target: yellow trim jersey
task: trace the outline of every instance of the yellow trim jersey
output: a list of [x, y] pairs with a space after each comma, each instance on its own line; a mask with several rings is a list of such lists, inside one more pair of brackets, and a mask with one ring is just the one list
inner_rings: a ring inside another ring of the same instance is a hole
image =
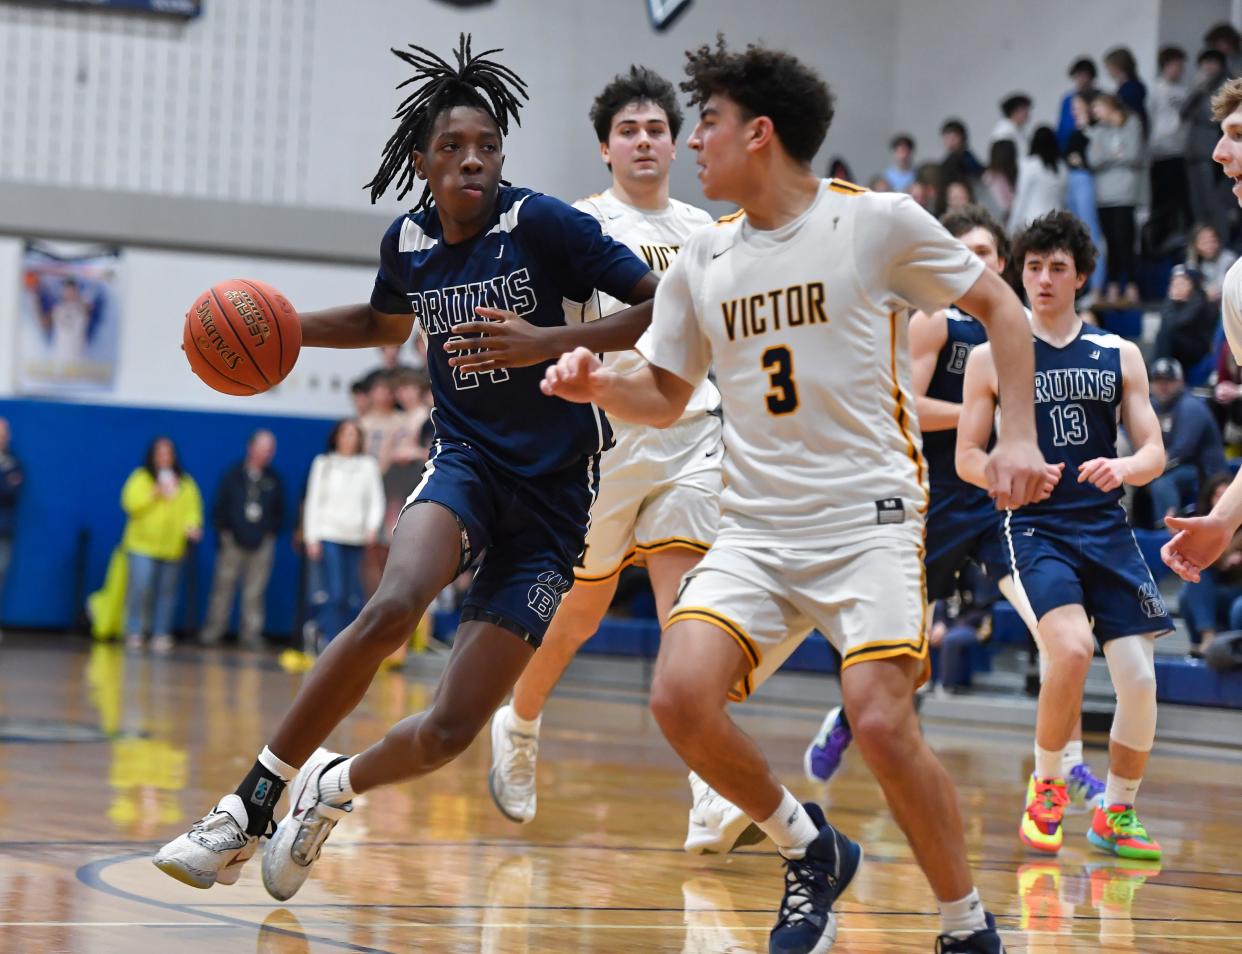
[[959, 299], [979, 278], [984, 264], [906, 195], [873, 193], [851, 184], [827, 180], [804, 215], [776, 230], [755, 230], [740, 212], [690, 236], [658, 288], [652, 325], [637, 346], [647, 360], [697, 386], [714, 363], [723, 399], [725, 460], [719, 544], [735, 539], [748, 545], [819, 548], [884, 537], [921, 542], [928, 483], [911, 384], [906, 318], [911, 307], [933, 312]]
[[[706, 211], [671, 198], [667, 207], [657, 212], [638, 208], [622, 202], [611, 190], [574, 202], [574, 207], [594, 217], [599, 223], [604, 234], [627, 246], [661, 277], [667, 272], [687, 237], [696, 229], [713, 224], [713, 219]], [[567, 322], [595, 320], [629, 306], [604, 292], [598, 291], [584, 303], [565, 301]], [[699, 385], [687, 406], [683, 419], [715, 410], [720, 404], [719, 393], [711, 381], [705, 379]], [[609, 368], [621, 374], [631, 373], [642, 365], [641, 357], [633, 350], [606, 354], [603, 359]], [[626, 427], [625, 422], [612, 419], [614, 426]]]

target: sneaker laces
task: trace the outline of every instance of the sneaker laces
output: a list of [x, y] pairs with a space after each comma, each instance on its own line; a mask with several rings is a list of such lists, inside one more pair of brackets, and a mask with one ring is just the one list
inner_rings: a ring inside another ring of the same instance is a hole
[[1109, 825], [1116, 834], [1126, 837], [1136, 837], [1144, 839], [1148, 838], [1145, 827], [1139, 822], [1134, 807], [1128, 807], [1123, 811], [1116, 813], [1108, 810], [1107, 814]]
[[1050, 821], [1059, 822], [1063, 817], [1065, 808], [1069, 800], [1068, 789], [1063, 785], [1057, 785], [1049, 781], [1036, 780], [1034, 799], [1028, 806], [1028, 812], [1035, 821]]
[[1105, 783], [1097, 777], [1086, 763], [1080, 763], [1071, 769], [1071, 777], [1075, 783], [1085, 789], [1088, 798], [1092, 798], [1103, 792], [1106, 787]]
[[508, 740], [510, 748], [505, 767], [505, 779], [515, 787], [527, 790], [534, 785], [538, 740], [537, 736], [508, 731]]
[[809, 919], [819, 909], [826, 910], [831, 903], [831, 892], [836, 880], [821, 864], [805, 859], [782, 858], [785, 868], [785, 890], [775, 930]]
[[[291, 854], [295, 862], [305, 867], [310, 865], [318, 858], [323, 845], [332, 829], [343, 814], [352, 811], [352, 802], [342, 806], [331, 806], [324, 803], [317, 803], [305, 811], [301, 821], [301, 826], [291, 849]], [[320, 810], [327, 808], [327, 813]]]
[[229, 812], [222, 810], [215, 810], [191, 826], [189, 834], [199, 844], [211, 851], [217, 852], [244, 847], [249, 836]]
[[691, 812], [692, 819], [696, 824], [706, 828], [715, 828], [719, 825], [724, 815], [723, 797], [708, 785], [700, 780], [702, 788], [694, 805]]

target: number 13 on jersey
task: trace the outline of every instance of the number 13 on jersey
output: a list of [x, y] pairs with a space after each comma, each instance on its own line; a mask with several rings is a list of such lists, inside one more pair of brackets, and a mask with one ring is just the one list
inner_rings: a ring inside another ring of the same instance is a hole
[[787, 347], [782, 345], [767, 348], [762, 355], [762, 366], [769, 374], [770, 387], [765, 397], [767, 409], [774, 415], [783, 415], [791, 413], [797, 409], [799, 402], [796, 386], [793, 377], [793, 361], [791, 353]]

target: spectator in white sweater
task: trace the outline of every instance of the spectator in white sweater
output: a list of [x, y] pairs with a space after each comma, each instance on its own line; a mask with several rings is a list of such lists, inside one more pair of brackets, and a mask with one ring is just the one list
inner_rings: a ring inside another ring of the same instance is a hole
[[1028, 155], [1020, 160], [1016, 191], [1008, 222], [1008, 228], [1011, 233], [1021, 231], [1034, 220], [1049, 212], [1065, 208], [1068, 177], [1067, 168], [1061, 157], [1055, 132], [1049, 126], [1041, 125], [1034, 131]]
[[330, 434], [327, 452], [316, 456], [312, 464], [306, 493], [303, 526], [307, 555], [319, 564], [327, 599], [320, 609], [319, 626], [323, 642], [331, 641], [357, 614], [363, 605], [361, 566], [365, 547], [375, 542], [384, 517], [385, 496], [378, 464], [375, 458], [363, 452], [362, 431], [353, 419], [339, 422]]

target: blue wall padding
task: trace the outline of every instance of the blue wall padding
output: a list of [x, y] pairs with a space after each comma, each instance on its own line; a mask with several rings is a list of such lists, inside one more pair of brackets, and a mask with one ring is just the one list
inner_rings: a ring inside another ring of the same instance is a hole
[[[294, 624], [298, 561], [289, 543], [312, 458], [324, 448], [333, 420], [93, 405], [64, 402], [0, 399], [0, 415], [9, 419], [13, 433], [13, 449], [22, 461], [27, 474], [19, 507], [15, 556], [1, 616], [10, 627], [65, 628], [73, 624], [79, 608], [74, 605], [75, 559], [79, 530], [90, 534], [86, 565], [88, 592], [101, 584], [109, 555], [120, 538], [125, 519], [119, 503], [121, 486], [131, 471], [140, 464], [151, 439], [160, 433], [173, 438], [186, 468], [203, 492], [207, 523], [216, 486], [225, 471], [242, 458], [247, 437], [259, 426], [274, 432], [278, 448], [274, 466], [286, 484], [286, 525], [279, 540], [268, 596], [268, 632], [287, 635]], [[200, 624], [208, 595], [216, 545], [215, 533], [207, 531], [196, 558], [198, 605], [192, 609]], [[185, 606], [176, 618], [185, 619]]]

